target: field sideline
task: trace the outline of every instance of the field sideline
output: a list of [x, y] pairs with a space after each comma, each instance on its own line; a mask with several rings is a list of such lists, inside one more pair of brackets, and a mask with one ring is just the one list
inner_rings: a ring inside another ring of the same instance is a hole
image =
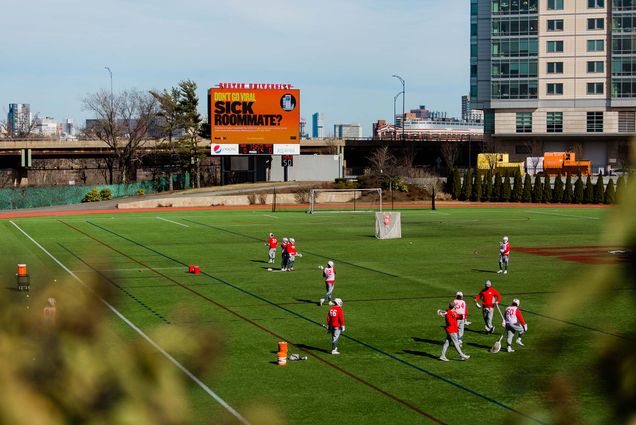
[[[143, 333], [160, 326], [183, 328], [194, 333], [209, 328], [220, 334], [223, 344], [216, 368], [190, 382], [188, 401], [193, 409], [192, 423], [210, 423], [210, 417], [238, 420], [209, 393], [215, 394], [248, 423], [259, 423], [258, 410], [264, 405], [289, 424], [354, 423], [550, 423], [551, 381], [555, 376], [571, 383], [575, 389], [572, 399], [578, 413], [592, 422], [607, 422], [612, 413], [592, 376], [576, 372], [593, 366], [609, 341], [631, 341], [632, 317], [615, 317], [612, 311], [634, 309], [633, 288], [621, 280], [620, 234], [614, 235], [603, 226], [612, 208], [505, 207], [469, 208], [443, 206], [436, 210], [402, 210], [402, 240], [377, 241], [373, 236], [374, 223], [371, 214], [308, 214], [290, 209], [274, 213], [258, 209], [173, 211], [159, 210], [137, 213], [10, 218], [2, 221], [4, 276], [12, 276], [16, 263], [27, 262], [33, 277], [33, 295], [57, 279], [56, 296], [63, 312], [64, 299], [78, 290], [78, 280], [111, 287], [120, 295], [114, 307]], [[445, 336], [435, 309], [445, 307], [458, 289], [473, 297], [487, 278], [503, 295], [504, 306], [517, 297], [529, 326], [526, 344], [514, 353], [491, 354], [487, 351], [498, 338], [484, 333], [480, 312], [469, 302], [470, 326], [465, 337], [465, 350], [472, 358], [464, 363], [450, 350], [448, 364], [437, 360]], [[341, 356], [331, 356], [328, 336], [322, 327], [328, 308], [316, 305], [324, 290], [318, 266], [334, 259], [337, 269], [336, 296], [343, 298], [347, 329], [340, 344]], [[268, 233], [294, 237], [302, 254], [294, 273], [268, 273], [264, 242]], [[497, 242], [505, 233], [510, 236], [512, 251], [509, 276], [496, 275]], [[276, 363], [276, 342], [288, 340], [291, 352], [305, 353], [310, 359], [280, 367]], [[603, 273], [617, 276], [614, 287], [604, 293], [589, 292], [595, 278]], [[113, 315], [112, 326], [124, 342], [138, 335]], [[5, 291], [3, 297], [21, 303], [25, 293]], [[203, 274], [197, 276], [186, 273], [188, 264], [200, 265]], [[612, 309], [599, 308], [611, 299]], [[158, 347], [171, 344], [158, 338]], [[176, 367], [166, 358], [165, 367]], [[8, 278], [5, 287], [15, 286]], [[39, 249], [26, 235], [41, 245]]]

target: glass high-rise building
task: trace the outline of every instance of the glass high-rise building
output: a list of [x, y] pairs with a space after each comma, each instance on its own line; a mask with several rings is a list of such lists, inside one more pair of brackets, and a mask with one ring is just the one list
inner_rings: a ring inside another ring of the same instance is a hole
[[324, 138], [324, 114], [317, 112], [312, 115], [312, 138]]
[[485, 136], [494, 151], [511, 153], [511, 160], [522, 160], [528, 156], [538, 156], [547, 151], [573, 151], [583, 159], [591, 160], [593, 171], [619, 168], [628, 143], [636, 128], [636, 0], [471, 0], [470, 43], [470, 99], [472, 108], [484, 110]]

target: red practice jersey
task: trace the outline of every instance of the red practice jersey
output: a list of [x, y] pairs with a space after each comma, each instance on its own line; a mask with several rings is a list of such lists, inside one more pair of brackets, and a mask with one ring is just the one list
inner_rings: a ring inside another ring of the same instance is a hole
[[452, 333], [458, 333], [458, 325], [457, 323], [458, 315], [453, 309], [449, 309], [446, 311], [445, 318], [446, 323], [445, 330], [448, 334]]
[[501, 295], [495, 288], [489, 287], [491, 288], [484, 288], [475, 298], [476, 303], [481, 299], [483, 300], [482, 305], [486, 308], [494, 308], [494, 298], [497, 297], [497, 302], [501, 301]]
[[336, 275], [336, 271], [335, 267], [325, 267], [323, 271], [323, 275], [325, 278], [325, 283], [330, 284], [334, 284]]
[[344, 316], [343, 311], [341, 307], [336, 305], [330, 308], [328, 312], [327, 319], [327, 325], [332, 328], [345, 326], [344, 320]]
[[281, 251], [284, 253], [288, 252], [287, 251], [287, 249], [289, 245], [289, 243], [282, 242], [281, 245]]
[[510, 254], [511, 247], [509, 242], [503, 242], [500, 246], [500, 251], [501, 255], [505, 256], [509, 256]]
[[290, 255], [294, 255], [294, 257], [297, 253], [295, 245], [291, 243], [288, 243], [286, 247], [287, 253]]
[[268, 239], [268, 245], [270, 249], [276, 249], [278, 244], [278, 241], [276, 237], [274, 236], [273, 236]]

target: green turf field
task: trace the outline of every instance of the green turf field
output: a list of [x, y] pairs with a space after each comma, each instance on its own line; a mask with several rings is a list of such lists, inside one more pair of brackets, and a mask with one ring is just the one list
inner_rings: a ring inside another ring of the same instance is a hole
[[[31, 299], [44, 290], [56, 295], [60, 315], [65, 314], [64, 305], [79, 292], [87, 292], [78, 279], [90, 287], [108, 287], [118, 296], [114, 308], [147, 334], [158, 327], [185, 329], [192, 338], [213, 330], [220, 338], [208, 360], [215, 365], [195, 376], [252, 423], [259, 423], [261, 406], [288, 424], [553, 423], [553, 407], [568, 402], [573, 416], [585, 418], [586, 423], [610, 423], [611, 409], [593, 370], [609, 345], [633, 342], [633, 314], [615, 314], [634, 309], [633, 289], [621, 275], [620, 256], [607, 252], [619, 249], [622, 239], [605, 225], [612, 209], [444, 208], [436, 210], [403, 210], [401, 240], [375, 240], [372, 214], [308, 214], [298, 211], [193, 211], [22, 218], [0, 221], [4, 299], [11, 304], [26, 305], [25, 293], [13, 290], [16, 263], [28, 263], [32, 281]], [[495, 317], [496, 335], [485, 335], [481, 315], [471, 300], [488, 278], [503, 295], [503, 306], [518, 297], [529, 331], [515, 353], [488, 353], [501, 331], [501, 320]], [[437, 309], [445, 307], [459, 289], [466, 295], [471, 323], [464, 338], [464, 351], [472, 357], [462, 362], [451, 347], [447, 363], [438, 360], [445, 336]], [[318, 265], [334, 260], [337, 271], [335, 295], [343, 299], [347, 330], [340, 342], [340, 356], [331, 356], [329, 336], [322, 327], [329, 307], [316, 305], [325, 290]], [[266, 241], [268, 232], [295, 238], [302, 257], [297, 260], [295, 273], [268, 272]], [[234, 423], [230, 413], [184, 374], [187, 384], [193, 423]], [[512, 248], [509, 276], [497, 275], [498, 240], [508, 234]], [[107, 317], [121, 345], [142, 338], [112, 312]], [[276, 365], [278, 339], [289, 341], [289, 352], [308, 354], [309, 360]], [[591, 291], [600, 276], [614, 276], [606, 291]], [[161, 347], [174, 347], [167, 334], [157, 333], [154, 341]], [[187, 370], [197, 370], [185, 356], [175, 356]], [[177, 368], [156, 351], [161, 368]], [[201, 266], [201, 276], [186, 273], [188, 264]], [[39, 312], [39, 304], [29, 310]]]

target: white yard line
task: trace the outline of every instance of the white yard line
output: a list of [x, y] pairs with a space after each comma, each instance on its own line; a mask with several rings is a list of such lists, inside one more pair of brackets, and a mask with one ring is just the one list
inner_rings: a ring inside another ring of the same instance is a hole
[[160, 217], [154, 217], [160, 220], [174, 224], [185, 227], [189, 228], [190, 226], [177, 222], [167, 219]]
[[40, 244], [28, 234], [13, 221], [10, 221], [15, 227], [72, 277], [94, 295], [109, 309], [124, 322], [166, 358], [176, 367], [180, 370], [231, 414], [235, 417], [243, 424], [250, 425], [248, 421], [197, 377], [173, 357], [120, 312], [115, 307], [98, 295], [95, 291]]
[[531, 213], [549, 215], [565, 217], [572, 218], [583, 219], [598, 220], [601, 218], [595, 217], [581, 216], [564, 214], [558, 213], [554, 213], [538, 211], [530, 211]]
[[[99, 272], [126, 272], [143, 270], [144, 271], [149, 271], [150, 269], [143, 267], [139, 268], [127, 268], [105, 269], [98, 269]], [[185, 269], [185, 267], [178, 267], [153, 267], [152, 270], [178, 270]], [[92, 269], [87, 268], [83, 270], [73, 270], [73, 272], [78, 273], [85, 273], [92, 272]]]
[[277, 219], [280, 218], [275, 216], [269, 215], [263, 215], [266, 217], [275, 218], [273, 219]]

